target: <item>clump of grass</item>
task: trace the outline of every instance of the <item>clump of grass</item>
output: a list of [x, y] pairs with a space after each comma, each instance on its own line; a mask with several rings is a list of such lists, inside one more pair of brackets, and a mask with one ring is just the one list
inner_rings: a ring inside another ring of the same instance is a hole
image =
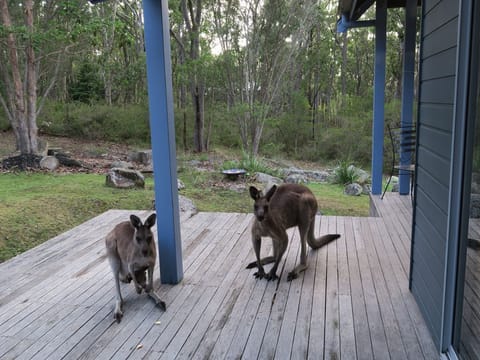
[[355, 182], [359, 179], [359, 175], [355, 167], [348, 161], [340, 161], [333, 171], [331, 182], [334, 184], [338, 184], [345, 185], [351, 184]]
[[261, 160], [258, 156], [254, 156], [243, 151], [242, 158], [239, 160], [230, 160], [226, 161], [222, 164], [221, 169], [222, 170], [237, 168], [245, 169], [248, 174], [253, 174], [259, 172], [265, 173], [274, 176], [279, 176], [279, 171], [270, 167], [263, 162]]

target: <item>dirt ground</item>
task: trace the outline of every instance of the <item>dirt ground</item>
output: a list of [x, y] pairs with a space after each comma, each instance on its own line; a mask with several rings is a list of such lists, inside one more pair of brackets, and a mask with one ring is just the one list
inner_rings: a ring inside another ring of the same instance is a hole
[[[85, 166], [81, 168], [68, 167], [62, 166], [55, 171], [59, 172], [77, 172], [102, 173], [109, 168], [113, 161], [128, 161], [129, 154], [135, 150], [140, 150], [126, 145], [104, 141], [77, 139], [44, 135], [39, 136], [47, 142], [49, 149], [57, 149], [71, 158], [78, 161]], [[16, 150], [14, 134], [11, 132], [0, 132], [0, 161], [19, 154]]]

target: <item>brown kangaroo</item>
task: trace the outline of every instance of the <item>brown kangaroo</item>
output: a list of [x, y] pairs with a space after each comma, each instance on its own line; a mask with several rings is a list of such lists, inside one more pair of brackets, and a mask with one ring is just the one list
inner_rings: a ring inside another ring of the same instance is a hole
[[[288, 274], [287, 280], [290, 281], [298, 277], [298, 274], [307, 268], [306, 242], [311, 248], [316, 249], [340, 237], [339, 233], [324, 235], [319, 238], [314, 238], [315, 218], [318, 207], [316, 199], [312, 192], [305, 186], [297, 184], [283, 184], [278, 187], [275, 185], [264, 195], [252, 185], [249, 190], [254, 201], [254, 212], [255, 218], [252, 228], [252, 241], [257, 261], [248, 264], [247, 268], [257, 267], [258, 271], [253, 275], [257, 278], [264, 278], [268, 280], [274, 280], [278, 278], [276, 272], [281, 259], [287, 248], [288, 242], [288, 236], [286, 230], [291, 227], [298, 226], [300, 235], [301, 247], [300, 264]], [[268, 236], [272, 238], [273, 248], [273, 255], [260, 259], [261, 236]], [[263, 265], [275, 262], [269, 273], [265, 273]]]
[[[116, 292], [116, 303], [114, 311], [114, 317], [117, 322], [120, 322], [123, 316], [123, 299], [121, 294], [119, 281], [130, 283], [133, 279], [133, 283], [138, 294], [143, 290], [165, 311], [165, 303], [159, 299], [157, 295], [152, 291], [153, 287], [153, 272], [156, 260], [156, 246], [151, 228], [154, 226], [156, 219], [156, 214], [151, 214], [144, 223], [135, 215], [130, 215], [130, 221], [125, 221], [118, 224], [114, 228], [107, 236], [105, 241], [106, 245], [107, 255], [114, 277]], [[146, 273], [148, 273], [148, 283], [147, 280]]]

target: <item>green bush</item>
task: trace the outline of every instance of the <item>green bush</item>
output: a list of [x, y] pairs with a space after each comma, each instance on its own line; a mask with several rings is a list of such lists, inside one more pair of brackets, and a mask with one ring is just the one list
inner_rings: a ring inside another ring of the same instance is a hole
[[333, 171], [332, 183], [336, 184], [345, 185], [352, 184], [358, 180], [359, 176], [356, 170], [351, 161], [344, 160], [340, 161]]
[[41, 132], [53, 135], [92, 139], [127, 142], [128, 143], [150, 143], [150, 133], [148, 111], [147, 105], [110, 106], [104, 105], [90, 105], [82, 103], [69, 103], [49, 102], [45, 107], [37, 122]]

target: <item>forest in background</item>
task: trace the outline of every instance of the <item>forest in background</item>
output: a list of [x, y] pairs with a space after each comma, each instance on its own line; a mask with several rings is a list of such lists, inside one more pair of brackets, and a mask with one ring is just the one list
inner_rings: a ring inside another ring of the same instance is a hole
[[[343, 34], [336, 33], [337, 1], [253, 0], [170, 0], [170, 33], [177, 147], [179, 151], [206, 152], [218, 146], [236, 148], [251, 155], [282, 156], [314, 161], [348, 160], [368, 166], [370, 162], [373, 96], [374, 28], [355, 29]], [[0, 106], [0, 130], [15, 129], [22, 105], [29, 124], [34, 121], [40, 134], [51, 134], [145, 144], [150, 142], [142, 9], [140, 0], [108, 1], [96, 5], [76, 0], [20, 1], [0, 0]], [[386, 123], [399, 122], [404, 28], [404, 9], [388, 9], [386, 101]], [[374, 19], [374, 13], [366, 13], [365, 19]]]

